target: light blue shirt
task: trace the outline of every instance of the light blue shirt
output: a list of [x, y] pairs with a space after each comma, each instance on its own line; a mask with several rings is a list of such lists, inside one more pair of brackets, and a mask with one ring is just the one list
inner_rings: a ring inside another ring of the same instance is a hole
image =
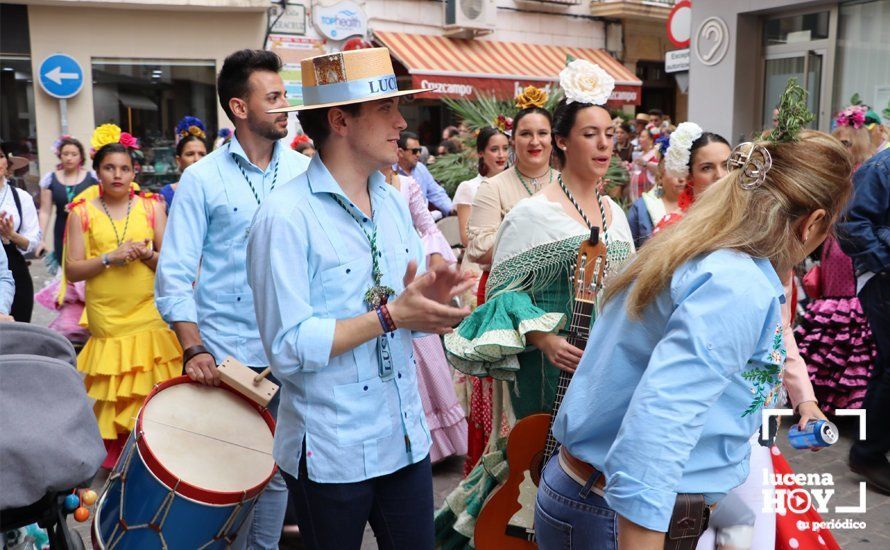
[[[784, 301], [783, 287], [770, 262], [730, 250], [719, 250], [687, 262], [675, 272], [670, 284], [643, 312], [640, 320], [629, 319], [625, 305], [626, 290], [610, 301], [594, 324], [585, 352], [554, 422], [554, 435], [570, 452], [605, 473], [605, 498], [610, 507], [629, 520], [650, 530], [667, 531], [677, 493], [703, 493], [711, 503], [747, 479], [751, 437], [762, 423], [757, 395], [776, 396], [785, 353], [782, 341], [781, 305]], [[774, 373], [761, 392], [744, 376], [766, 372], [760, 369], [772, 369]], [[746, 416], [745, 411], [753, 405], [756, 410]]]
[[303, 172], [308, 164], [308, 158], [276, 143], [271, 161], [265, 171], [249, 161], [236, 136], [225, 146], [219, 148], [185, 170], [176, 190], [176, 200], [171, 209], [157, 268], [155, 292], [157, 308], [167, 323], [179, 321], [197, 323], [205, 346], [219, 363], [229, 355], [249, 366], [264, 366], [268, 363], [259, 338], [252, 297], [247, 282], [246, 256], [247, 232], [258, 206], [257, 201], [234, 157], [238, 158], [261, 201], [269, 194], [277, 171], [277, 185], [282, 185]]
[[279, 467], [296, 477], [305, 437], [307, 473], [312, 481], [327, 483], [357, 482], [390, 473], [426, 458], [431, 441], [418, 391], [411, 330], [398, 330], [388, 336], [393, 359], [393, 375], [384, 381], [378, 373], [377, 339], [330, 359], [336, 321], [356, 317], [368, 311], [363, 294], [373, 285], [370, 243], [357, 222], [333, 197], [340, 197], [371, 235], [376, 224], [382, 283], [401, 293], [404, 273], [411, 258], [424, 267], [424, 250], [401, 193], [388, 185], [378, 171], [368, 182], [374, 220], [368, 218], [349, 201], [320, 158], [316, 154], [305, 173], [276, 191], [259, 211], [251, 229], [248, 250], [248, 279], [252, 290], [262, 339], [273, 373], [282, 384], [273, 455]]
[[0, 254], [0, 314], [8, 315], [11, 308], [15, 293], [15, 284], [13, 276], [8, 267], [8, 260], [5, 252]]
[[446, 191], [435, 179], [424, 164], [418, 162], [410, 174], [408, 173], [397, 164], [393, 166], [399, 174], [412, 177], [419, 184], [428, 203], [445, 216], [449, 216], [453, 209], [453, 204]]

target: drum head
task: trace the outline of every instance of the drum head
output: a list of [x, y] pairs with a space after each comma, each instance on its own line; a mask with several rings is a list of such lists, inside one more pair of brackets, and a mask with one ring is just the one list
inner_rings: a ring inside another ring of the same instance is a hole
[[163, 389], [148, 400], [142, 412], [141, 425], [146, 444], [158, 462], [174, 476], [195, 487], [214, 492], [241, 492], [263, 484], [273, 471], [275, 462], [272, 457], [273, 433], [261, 414], [244, 399], [225, 389], [190, 383], [181, 383]]

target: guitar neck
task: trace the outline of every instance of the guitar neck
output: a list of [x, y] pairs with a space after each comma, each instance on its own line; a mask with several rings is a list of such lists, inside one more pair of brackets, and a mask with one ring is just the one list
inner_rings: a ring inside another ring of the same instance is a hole
[[[584, 351], [588, 340], [594, 306], [592, 302], [576, 300], [567, 340], [570, 344]], [[553, 423], [573, 374], [561, 370], [557, 385], [556, 394], [550, 420], [550, 425], [544, 452], [545, 462], [550, 459], [556, 449], [557, 443], [552, 431]]]

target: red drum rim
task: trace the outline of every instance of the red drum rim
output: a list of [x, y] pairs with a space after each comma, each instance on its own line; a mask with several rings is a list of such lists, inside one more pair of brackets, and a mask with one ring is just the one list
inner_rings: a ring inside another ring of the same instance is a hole
[[[148, 395], [140, 408], [135, 425], [136, 445], [147, 468], [156, 476], [159, 481], [177, 493], [194, 501], [215, 505], [225, 505], [236, 504], [253, 498], [260, 494], [278, 470], [276, 463], [268, 477], [261, 483], [242, 492], [223, 492], [206, 489], [188, 483], [178, 478], [160, 463], [147, 442], [142, 428], [145, 405], [157, 394], [166, 389], [181, 384], [195, 383], [187, 376], [182, 375], [165, 381], [156, 385]], [[248, 404], [260, 414], [274, 436], [275, 430], [275, 422], [270, 412], [241, 394], [226, 384], [222, 382], [218, 388], [230, 392]]]

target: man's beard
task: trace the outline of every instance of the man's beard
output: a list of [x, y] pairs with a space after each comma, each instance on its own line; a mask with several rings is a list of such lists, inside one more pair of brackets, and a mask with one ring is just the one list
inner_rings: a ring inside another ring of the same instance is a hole
[[280, 129], [275, 121], [255, 120], [248, 116], [248, 127], [250, 131], [256, 134], [272, 141], [276, 141], [287, 136], [287, 129]]

